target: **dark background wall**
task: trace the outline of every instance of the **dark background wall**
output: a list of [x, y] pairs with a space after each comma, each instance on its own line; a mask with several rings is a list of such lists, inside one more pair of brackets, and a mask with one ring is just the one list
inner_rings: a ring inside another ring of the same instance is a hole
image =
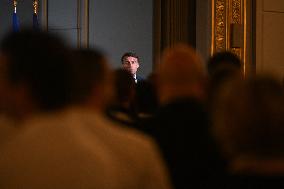
[[62, 36], [67, 42], [73, 46], [77, 47], [78, 37], [78, 31], [79, 29], [77, 25], [78, 21], [77, 16], [78, 9], [77, 11], [77, 4], [78, 6], [77, 0], [68, 0], [68, 4], [66, 0], [48, 0], [48, 6], [47, 4], [48, 10], [48, 31]]
[[103, 48], [107, 52], [114, 67], [121, 67], [120, 59], [123, 53], [127, 51], [135, 51], [140, 58], [140, 73], [144, 76], [148, 75], [152, 71], [153, 31], [153, 0], [90, 0], [90, 45], [93, 46], [95, 45]]
[[[1, 25], [0, 34], [0, 40], [3, 37], [4, 33], [8, 31], [12, 26], [12, 11], [11, 13], [12, 7], [13, 9], [11, 2], [7, 0], [3, 1], [0, 1], [0, 21]], [[9, 10], [10, 8], [11, 10]]]
[[[153, 21], [153, 4], [152, 0], [89, 0], [89, 47], [97, 47], [104, 51], [108, 56], [111, 64], [113, 68], [117, 68], [121, 66], [120, 59], [122, 54], [127, 51], [135, 51], [140, 57], [140, 65], [139, 74], [146, 77], [152, 70], [152, 61]], [[59, 34], [67, 40], [71, 45], [76, 46], [80, 39], [78, 39], [80, 35], [78, 32], [82, 29], [79, 22], [84, 23], [83, 19], [85, 12], [83, 5], [81, 3], [81, 8], [78, 8], [78, 0], [69, 0], [67, 4], [65, 0], [48, 0], [48, 30], [55, 33]]]
[[[141, 66], [139, 72], [142, 76], [146, 76], [152, 71], [154, 54], [153, 53], [154, 43], [158, 39], [153, 35], [154, 26], [153, 28], [154, 18], [154, 4], [158, 0], [89, 0], [89, 42], [90, 47], [99, 47], [108, 54], [112, 67], [116, 68], [121, 66], [120, 59], [121, 55], [127, 51], [135, 51], [141, 58]], [[68, 0], [68, 4], [66, 0], [47, 0], [47, 23], [49, 31], [60, 35], [74, 47], [78, 46], [78, 43], [82, 44], [82, 36], [83, 32], [82, 25], [85, 12], [84, 5], [81, 3], [87, 1], [83, 0]], [[210, 0], [199, 1], [195, 0], [188, 0], [188, 11], [189, 15], [188, 24], [188, 34], [189, 42], [198, 49], [206, 60], [210, 54], [211, 33], [210, 26], [211, 28]], [[12, 26], [12, 18], [13, 6], [11, 0], [0, 0], [0, 39]], [[33, 9], [32, 4], [32, 0], [19, 0], [18, 7], [18, 12], [21, 27], [31, 25]], [[163, 13], [163, 6], [160, 5], [160, 12]], [[166, 3], [164, 1], [160, 1], [160, 4]], [[42, 16], [41, 21], [46, 20]], [[162, 29], [164, 24], [160, 23]], [[159, 40], [161, 45], [163, 39]], [[169, 31], [162, 31], [167, 33]]]
[[[152, 71], [153, 45], [153, 0], [89, 0], [89, 43], [91, 47], [96, 46], [105, 51], [109, 57], [113, 67], [121, 67], [120, 58], [123, 53], [127, 51], [135, 51], [141, 58], [141, 65], [140, 74], [146, 76]], [[59, 0], [48, 0], [47, 8], [48, 12], [48, 29], [49, 31], [60, 35], [68, 41], [71, 45], [76, 46], [79, 40], [81, 28], [79, 23], [83, 14], [83, 7], [79, 8], [81, 12], [78, 12], [78, 3], [84, 1], [72, 0]], [[0, 21], [1, 25], [0, 32], [0, 37], [12, 27], [12, 19], [13, 5], [11, 0], [0, 0]], [[18, 4], [18, 10], [21, 26], [31, 25], [33, 9], [32, 4], [32, 0], [20, 0]]]

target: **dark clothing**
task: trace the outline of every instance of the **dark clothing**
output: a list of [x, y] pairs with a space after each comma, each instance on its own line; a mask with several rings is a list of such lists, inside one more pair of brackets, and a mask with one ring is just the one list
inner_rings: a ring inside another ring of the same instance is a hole
[[124, 126], [136, 129], [141, 131], [144, 132], [144, 128], [142, 122], [144, 123], [144, 120], [147, 120], [151, 118], [149, 118], [147, 119], [147, 116], [141, 116], [137, 115], [135, 110], [133, 109], [127, 109], [122, 107], [116, 106], [112, 106], [107, 109], [106, 112], [105, 111], [107, 117], [112, 121], [122, 126]]
[[143, 77], [136, 75], [136, 78], [137, 79], [133, 78], [136, 84], [140, 84], [138, 83], [145, 81], [145, 79]]
[[135, 103], [135, 107], [138, 113], [151, 114], [151, 115], [155, 113], [153, 112], [156, 112], [158, 106], [158, 102], [155, 89], [153, 85], [149, 82], [145, 80], [138, 83], [137, 82], [136, 89]]
[[183, 98], [161, 107], [155, 117], [151, 124], [148, 128], [148, 132], [156, 139], [161, 149], [170, 171], [174, 185], [177, 189], [200, 188], [211, 188], [219, 183], [221, 176], [223, 173], [224, 163], [219, 156], [214, 142], [209, 131], [209, 124], [207, 112], [199, 101], [191, 98]]
[[230, 175], [225, 181], [224, 179], [224, 183], [225, 185], [221, 188], [228, 189], [284, 189], [284, 175], [280, 176], [260, 176], [252, 175], [248, 176], [240, 175]]
[[144, 79], [144, 78], [140, 76], [136, 75], [136, 77], [137, 83], [145, 80]]
[[109, 107], [106, 111], [106, 114], [108, 118], [113, 121], [119, 124], [120, 124], [131, 127], [136, 127], [138, 119], [136, 112], [134, 110], [128, 109], [122, 107], [116, 106], [111, 106], [113, 107]]

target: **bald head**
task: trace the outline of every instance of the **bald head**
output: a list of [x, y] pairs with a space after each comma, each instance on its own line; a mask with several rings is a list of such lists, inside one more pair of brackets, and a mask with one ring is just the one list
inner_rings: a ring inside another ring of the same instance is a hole
[[158, 67], [157, 73], [158, 79], [159, 95], [161, 100], [168, 100], [168, 98], [176, 98], [188, 96], [193, 96], [197, 97], [202, 90], [206, 74], [205, 68], [199, 56], [194, 49], [187, 45], [183, 44], [180, 44], [173, 47], [166, 49], [163, 53], [161, 59], [161, 63]]

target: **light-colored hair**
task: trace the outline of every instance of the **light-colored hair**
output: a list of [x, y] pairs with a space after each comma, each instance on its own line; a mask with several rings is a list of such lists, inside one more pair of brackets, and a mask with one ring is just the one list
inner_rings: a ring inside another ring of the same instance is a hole
[[160, 81], [164, 83], [176, 85], [189, 85], [193, 83], [199, 82], [204, 79], [206, 71], [205, 66], [202, 62], [200, 57], [195, 50], [191, 47], [187, 45], [183, 44], [178, 44], [174, 46], [166, 49], [163, 53], [161, 58], [161, 62], [158, 66], [157, 73]]

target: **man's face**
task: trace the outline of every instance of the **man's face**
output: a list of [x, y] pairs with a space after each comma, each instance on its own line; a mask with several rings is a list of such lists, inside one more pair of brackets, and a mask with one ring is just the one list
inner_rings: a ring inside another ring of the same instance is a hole
[[123, 65], [123, 69], [127, 70], [129, 72], [133, 75], [136, 74], [137, 70], [139, 67], [139, 63], [137, 58], [133, 57], [125, 57], [123, 60], [122, 67]]

